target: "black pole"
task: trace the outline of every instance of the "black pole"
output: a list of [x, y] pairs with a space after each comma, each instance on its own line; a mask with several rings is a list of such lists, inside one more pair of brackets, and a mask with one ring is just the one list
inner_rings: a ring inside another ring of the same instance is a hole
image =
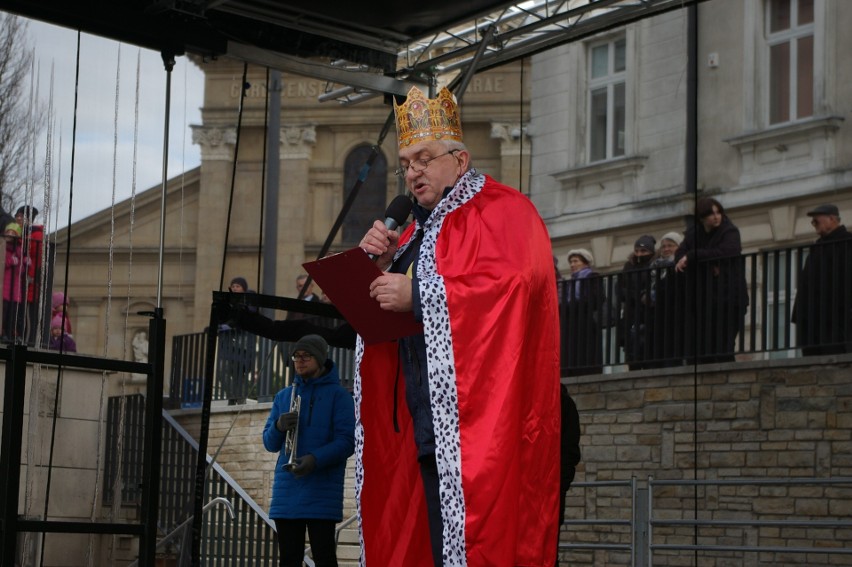
[[203, 394], [202, 399], [201, 417], [194, 489], [194, 508], [192, 525], [191, 566], [196, 567], [201, 567], [201, 541], [203, 522], [203, 507], [206, 489], [207, 461], [207, 454], [212, 397], [217, 335], [219, 322], [217, 314], [216, 304], [211, 305], [211, 313], [207, 333], [204, 374], [202, 385]]
[[697, 4], [691, 4], [687, 9], [687, 80], [686, 103], [686, 143], [684, 185], [686, 193], [695, 195], [697, 191], [698, 144], [697, 132], [698, 128], [697, 102], [698, 96], [698, 51]]
[[25, 406], [26, 374], [26, 358], [27, 346], [14, 344], [11, 348], [11, 357], [6, 363], [2, 427], [2, 442], [0, 454], [0, 518], [0, 565], [15, 565], [15, 560], [18, 530], [18, 505], [20, 486], [22, 442], [22, 436]]
[[277, 262], [278, 220], [280, 181], [280, 124], [281, 102], [281, 72], [277, 70], [271, 70], [267, 87], [268, 129], [266, 140], [266, 184], [264, 210], [266, 215], [264, 227], [263, 244], [263, 269], [262, 282], [259, 282], [259, 292], [268, 295], [276, 295]]
[[[696, 4], [690, 4], [687, 9], [687, 87], [686, 110], [686, 148], [684, 182], [686, 193], [693, 195], [693, 213], [697, 207], [698, 131], [698, 8]], [[698, 480], [698, 416], [697, 327], [699, 323], [697, 315], [697, 305], [694, 300], [687, 308], [692, 310], [693, 328], [689, 339], [692, 353], [695, 358], [695, 365], [693, 369], [693, 470], [694, 480]], [[693, 495], [693, 509], [694, 519], [698, 520], [699, 502], [697, 488]], [[698, 525], [693, 526], [693, 545], [698, 543]], [[693, 230], [697, 232], [697, 215], [693, 214]], [[698, 276], [694, 280], [696, 286], [693, 291], [697, 298], [698, 286]], [[698, 561], [698, 551], [694, 550], [694, 559], [696, 566]], [[697, 266], [688, 266], [695, 273]]]
[[[139, 549], [139, 565], [145, 567], [153, 567], [155, 563], [159, 518], [159, 490], [162, 455], [162, 421], [166, 334], [166, 324], [161, 307], [156, 307], [149, 325], [149, 362], [151, 368], [147, 378], [145, 409], [145, 430], [143, 454], [146, 458], [143, 464], [142, 479], [141, 519], [144, 532]], [[120, 498], [120, 494], [116, 494], [113, 498]]]

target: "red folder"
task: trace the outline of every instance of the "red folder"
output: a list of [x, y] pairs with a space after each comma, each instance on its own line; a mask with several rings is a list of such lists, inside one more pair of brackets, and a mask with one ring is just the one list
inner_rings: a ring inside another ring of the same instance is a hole
[[395, 312], [381, 309], [378, 302], [370, 296], [369, 285], [383, 273], [361, 248], [356, 247], [341, 253], [303, 264], [307, 272], [366, 343], [371, 344], [389, 341], [423, 332], [422, 324], [415, 320], [412, 312]]

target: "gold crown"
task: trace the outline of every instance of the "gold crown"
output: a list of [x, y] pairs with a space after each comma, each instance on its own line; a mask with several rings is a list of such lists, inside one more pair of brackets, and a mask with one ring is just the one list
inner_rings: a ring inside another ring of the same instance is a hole
[[456, 102], [455, 97], [446, 87], [442, 88], [435, 99], [428, 99], [421, 90], [413, 86], [408, 93], [406, 101], [399, 106], [394, 102], [399, 148], [406, 147], [419, 142], [437, 140], [449, 140], [462, 141], [462, 131], [459, 108]]

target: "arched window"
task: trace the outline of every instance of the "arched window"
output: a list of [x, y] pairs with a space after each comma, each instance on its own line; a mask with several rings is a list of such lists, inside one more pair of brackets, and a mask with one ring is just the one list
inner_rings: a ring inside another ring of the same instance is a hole
[[[386, 205], [387, 186], [387, 159], [380, 150], [371, 169], [359, 191], [354, 203], [346, 217], [342, 228], [343, 240], [344, 244], [357, 244], [376, 219], [382, 219]], [[346, 158], [344, 166], [344, 199], [348, 197], [354, 186], [372, 150], [371, 146], [365, 145], [353, 149]]]

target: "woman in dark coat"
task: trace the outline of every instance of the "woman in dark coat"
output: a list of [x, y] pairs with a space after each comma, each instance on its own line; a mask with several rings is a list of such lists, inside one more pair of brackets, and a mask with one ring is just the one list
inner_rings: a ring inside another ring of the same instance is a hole
[[699, 223], [688, 230], [684, 239], [676, 254], [675, 272], [685, 273], [687, 277], [679, 283], [685, 286], [686, 308], [683, 314], [686, 342], [684, 346], [688, 360], [696, 359], [698, 363], [734, 361], [736, 335], [744, 330], [744, 318], [748, 304], [748, 295], [739, 229], [727, 217], [721, 204], [713, 198], [702, 198], [697, 202], [696, 213]]
[[591, 374], [598, 374], [602, 372], [601, 308], [604, 303], [603, 281], [599, 274], [592, 270], [593, 256], [587, 249], [569, 250], [568, 257], [571, 274], [563, 283], [560, 307], [562, 311], [563, 331], [563, 373], [568, 376]]

